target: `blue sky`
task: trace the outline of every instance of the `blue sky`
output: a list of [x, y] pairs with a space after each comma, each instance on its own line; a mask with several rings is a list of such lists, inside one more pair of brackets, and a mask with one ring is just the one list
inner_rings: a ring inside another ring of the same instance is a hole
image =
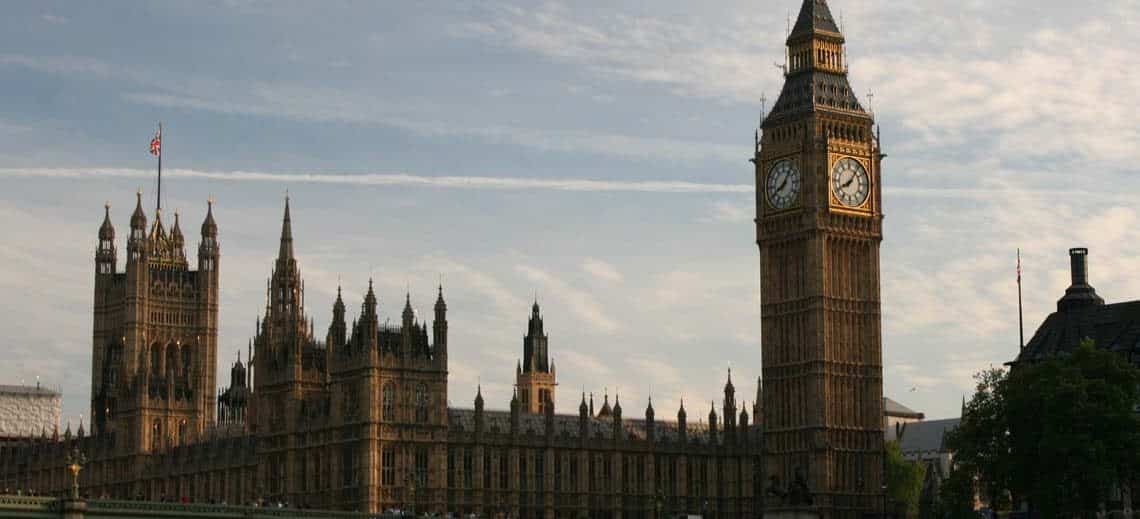
[[[505, 408], [531, 300], [538, 293], [561, 383], [557, 406], [572, 409], [581, 391], [616, 394], [636, 416], [651, 393], [659, 414], [672, 415], [681, 395], [697, 410], [719, 397], [729, 365], [739, 391], [750, 403], [760, 369], [758, 262], [751, 222], [751, 138], [763, 105], [778, 93], [786, 17], [799, 9], [796, 0], [693, 2], [234, 2], [88, 4], [41, 2], [7, 3], [0, 27], [0, 212], [7, 230], [0, 254], [0, 323], [7, 333], [0, 381], [40, 381], [63, 387], [66, 417], [85, 413], [89, 394], [92, 257], [105, 200], [123, 237], [137, 186], [153, 197], [153, 158], [145, 152], [156, 122], [164, 121], [164, 206], [181, 210], [193, 248], [207, 197], [214, 195], [223, 248], [220, 371], [246, 343], [262, 308], [286, 189], [292, 194], [295, 240], [318, 329], [326, 328], [339, 278], [354, 312], [370, 275], [376, 279], [382, 315], [397, 319], [406, 286], [416, 307], [428, 311], [441, 274], [451, 314], [451, 404], [469, 406], [480, 379], [490, 406]], [[1137, 98], [1140, 7], [1126, 0], [1109, 0], [1090, 10], [1067, 2], [833, 0], [831, 9], [842, 17], [855, 90], [876, 111], [887, 153], [882, 274], [886, 394], [933, 417], [954, 415], [976, 372], [1017, 354], [1015, 248], [1023, 248], [1027, 334], [1046, 316], [1067, 285], [1067, 247], [1090, 246], [1092, 282], [1109, 301], [1132, 299], [1140, 290], [1132, 261], [1140, 250], [1132, 193], [1140, 189]]]

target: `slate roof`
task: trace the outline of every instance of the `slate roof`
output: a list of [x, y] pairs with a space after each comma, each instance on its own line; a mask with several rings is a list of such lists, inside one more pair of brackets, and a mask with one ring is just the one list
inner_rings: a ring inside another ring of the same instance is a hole
[[884, 412], [887, 416], [907, 418], [915, 418], [920, 419], [924, 418], [924, 414], [909, 408], [898, 402], [887, 397], [883, 397]]
[[840, 30], [833, 17], [827, 4], [826, 0], [805, 0], [802, 5], [795, 24], [789, 36], [789, 40], [812, 34], [820, 31], [839, 34]]
[[858, 112], [865, 112], [849, 83], [846, 75], [818, 70], [807, 70], [787, 77], [780, 95], [766, 119], [772, 120], [780, 116], [812, 111], [818, 107]]
[[1017, 362], [1030, 361], [1071, 354], [1085, 338], [1093, 339], [1098, 347], [1119, 353], [1132, 362], [1140, 362], [1140, 300], [1106, 305], [1097, 305], [1059, 311], [1052, 314], [1045, 320], [1017, 357]]
[[946, 432], [957, 427], [960, 422], [960, 418], [952, 418], [948, 419], [933, 420], [908, 423], [904, 425], [900, 442], [900, 450], [904, 455], [919, 454], [926, 452], [939, 452], [944, 450], [944, 439]]
[[[510, 411], [485, 410], [484, 415], [484, 431], [490, 434], [507, 434], [510, 430]], [[554, 419], [554, 436], [574, 439], [579, 437], [579, 415], [555, 414]], [[449, 427], [454, 431], [475, 431], [475, 411], [471, 409], [463, 409], [449, 408]], [[521, 414], [519, 433], [525, 435], [545, 436], [546, 419], [544, 415], [528, 414]], [[612, 417], [594, 417], [589, 419], [590, 438], [613, 439]], [[676, 422], [662, 421], [655, 420], [656, 440], [664, 442], [676, 442], [680, 438]], [[623, 419], [622, 424], [625, 437], [644, 440], [646, 436], [646, 421], [642, 419]], [[703, 423], [687, 423], [688, 442], [709, 443], [708, 426]], [[723, 434], [723, 427], [718, 435], [718, 440]]]
[[1140, 363], [1140, 301], [1131, 301], [1106, 305], [1088, 281], [1088, 248], [1074, 248], [1069, 250], [1071, 269], [1072, 283], [1066, 290], [1065, 294], [1057, 303], [1057, 311], [1046, 318], [1019, 354], [1015, 362], [1037, 361], [1049, 358], [1067, 356], [1077, 349], [1081, 341], [1087, 338], [1093, 340], [1099, 348], [1118, 353], [1127, 360], [1134, 363]]

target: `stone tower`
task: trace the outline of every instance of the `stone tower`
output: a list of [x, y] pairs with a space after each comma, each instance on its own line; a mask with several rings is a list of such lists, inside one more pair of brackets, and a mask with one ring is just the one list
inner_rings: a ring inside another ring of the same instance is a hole
[[516, 385], [521, 412], [532, 414], [544, 414], [547, 403], [555, 401], [556, 371], [548, 356], [548, 336], [544, 333], [543, 321], [537, 300], [532, 307], [532, 312], [528, 324], [528, 331], [523, 341], [523, 360], [516, 370]]
[[757, 237], [761, 267], [761, 306], [765, 434], [766, 496], [765, 509], [775, 517], [783, 510], [810, 511], [825, 517], [857, 517], [880, 509], [882, 473], [882, 378], [879, 267], [879, 248], [882, 237], [881, 154], [872, 116], [861, 106], [848, 82], [844, 39], [824, 0], [805, 0], [788, 38], [786, 78], [780, 97], [763, 121], [754, 156], [757, 192]]
[[211, 202], [202, 226], [196, 271], [191, 269], [184, 250], [185, 240], [177, 211], [169, 233], [164, 225], [160, 208], [149, 231], [140, 191], [130, 223], [125, 271], [117, 272], [117, 251], [109, 204], [99, 232], [95, 261], [92, 386], [91, 414], [95, 433], [115, 432], [126, 440], [123, 444], [145, 453], [190, 441], [214, 422], [218, 302], [218, 275], [220, 252]]

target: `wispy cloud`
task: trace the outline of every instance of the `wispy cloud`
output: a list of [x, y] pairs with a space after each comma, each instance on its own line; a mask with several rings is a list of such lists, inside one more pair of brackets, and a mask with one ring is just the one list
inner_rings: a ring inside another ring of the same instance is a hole
[[544, 293], [548, 293], [554, 298], [564, 301], [575, 314], [575, 315], [601, 332], [609, 333], [617, 330], [618, 326], [598, 301], [590, 294], [577, 288], [551, 273], [545, 270], [525, 265], [518, 265], [516, 270], [532, 281], [543, 285]]
[[611, 264], [595, 258], [587, 258], [582, 265], [583, 270], [595, 278], [614, 283], [621, 282], [623, 278], [622, 274]]
[[[579, 179], [551, 179], [467, 176], [428, 176], [399, 173], [381, 174], [282, 173], [247, 171], [204, 171], [184, 169], [165, 169], [164, 173], [173, 177], [194, 178], [240, 182], [258, 182], [336, 184], [368, 186], [409, 186], [460, 189], [585, 191], [592, 192], [699, 193], [751, 193], [752, 187], [745, 185], [702, 183], [679, 181], [626, 181]], [[31, 176], [49, 178], [87, 178], [110, 177], [150, 179], [154, 175], [153, 171], [139, 169], [105, 168], [14, 168], [0, 169], [0, 176]]]

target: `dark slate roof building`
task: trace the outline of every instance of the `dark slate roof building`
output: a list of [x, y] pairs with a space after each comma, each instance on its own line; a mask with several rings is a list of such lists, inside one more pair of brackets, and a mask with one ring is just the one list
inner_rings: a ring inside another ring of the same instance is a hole
[[1057, 303], [1057, 311], [1048, 316], [1019, 354], [1016, 361], [1011, 364], [1069, 355], [1077, 348], [1081, 341], [1087, 338], [1095, 341], [1098, 347], [1117, 352], [1132, 362], [1140, 362], [1140, 301], [1106, 304], [1089, 283], [1088, 270], [1088, 250], [1083, 247], [1069, 250], [1072, 281], [1064, 296]]

